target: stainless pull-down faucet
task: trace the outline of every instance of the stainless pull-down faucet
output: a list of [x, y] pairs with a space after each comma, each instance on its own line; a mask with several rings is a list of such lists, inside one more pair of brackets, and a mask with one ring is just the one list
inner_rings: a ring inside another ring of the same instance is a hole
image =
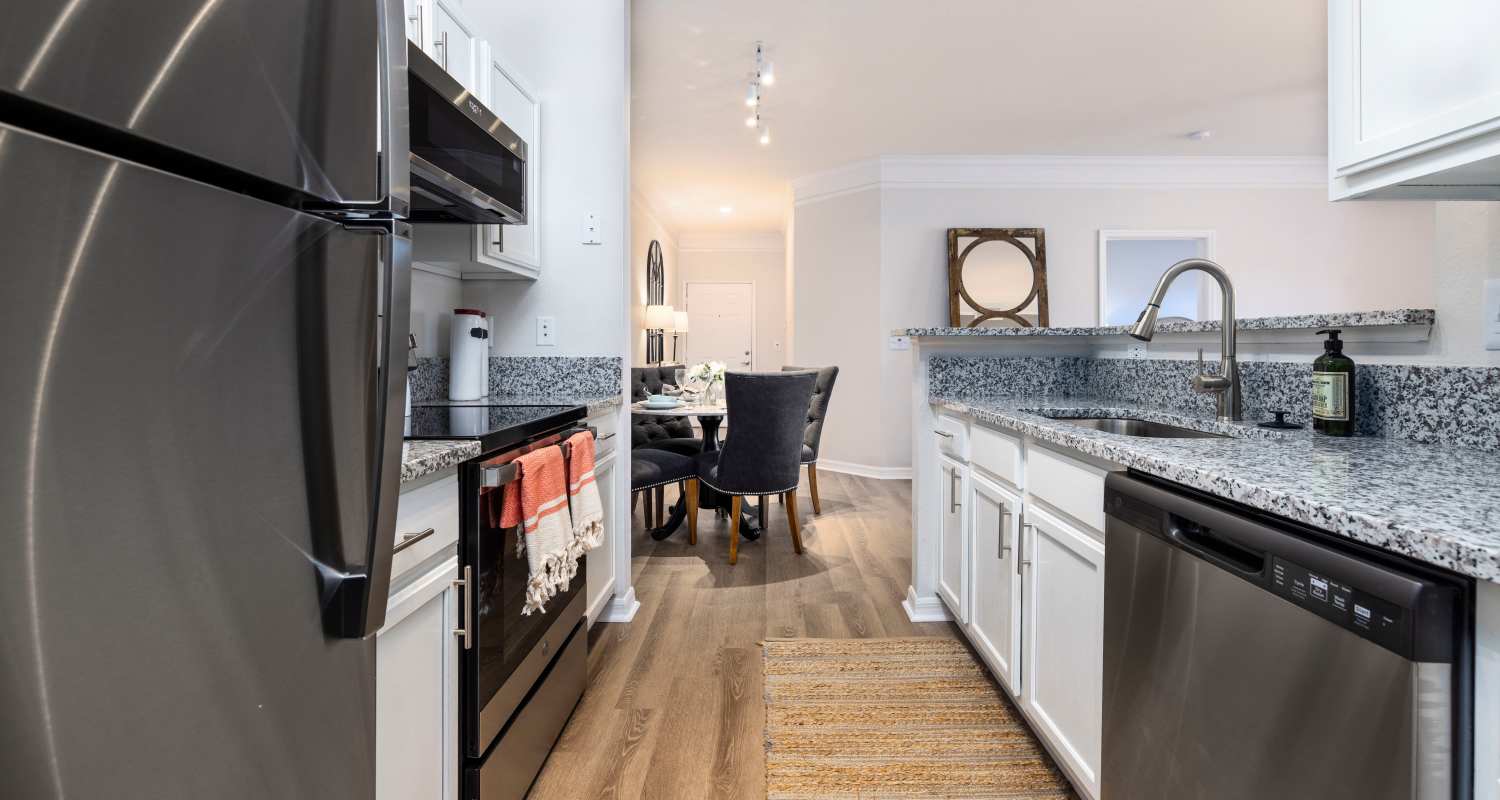
[[1240, 421], [1242, 417], [1241, 386], [1236, 357], [1236, 326], [1234, 314], [1234, 292], [1229, 276], [1221, 266], [1207, 259], [1191, 258], [1176, 262], [1161, 277], [1145, 307], [1129, 332], [1132, 337], [1142, 341], [1150, 341], [1154, 334], [1161, 302], [1173, 281], [1182, 273], [1191, 270], [1199, 270], [1214, 278], [1220, 288], [1222, 297], [1221, 316], [1222, 333], [1220, 370], [1217, 376], [1203, 372], [1202, 348], [1198, 352], [1198, 371], [1192, 381], [1193, 392], [1216, 394], [1217, 416], [1220, 421]]

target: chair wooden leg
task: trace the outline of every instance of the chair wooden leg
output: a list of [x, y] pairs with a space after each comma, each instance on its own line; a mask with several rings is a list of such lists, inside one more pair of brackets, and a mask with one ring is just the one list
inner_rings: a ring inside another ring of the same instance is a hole
[[688, 533], [688, 542], [691, 546], [696, 544], [699, 483], [697, 479], [693, 478], [685, 481], [686, 506]]
[[742, 508], [743, 497], [739, 495], [734, 495], [731, 500], [730, 523], [730, 539], [729, 562], [732, 566], [737, 563], [738, 542], [740, 535], [740, 520]]
[[821, 508], [817, 480], [816, 463], [808, 463], [807, 470], [814, 515], [821, 515]]
[[640, 492], [640, 494], [643, 498], [642, 504], [643, 508], [643, 523], [645, 527], [649, 529], [654, 527], [654, 494], [649, 488]]
[[660, 527], [665, 524], [666, 515], [665, 512], [665, 486], [658, 486], [655, 490], [655, 507], [657, 519], [655, 527]]
[[762, 531], [766, 530], [767, 525], [769, 498], [767, 495], [761, 495], [758, 499], [757, 507], [758, 515], [758, 523]]
[[796, 490], [785, 493], [785, 506], [795, 552], [800, 555], [804, 552], [801, 538], [796, 505]]

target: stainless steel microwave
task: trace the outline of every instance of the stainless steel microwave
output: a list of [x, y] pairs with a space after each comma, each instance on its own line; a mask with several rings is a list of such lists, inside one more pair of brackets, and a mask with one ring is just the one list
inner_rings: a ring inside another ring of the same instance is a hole
[[410, 128], [411, 221], [480, 224], [524, 224], [527, 220], [527, 143], [416, 45], [408, 42], [408, 93]]

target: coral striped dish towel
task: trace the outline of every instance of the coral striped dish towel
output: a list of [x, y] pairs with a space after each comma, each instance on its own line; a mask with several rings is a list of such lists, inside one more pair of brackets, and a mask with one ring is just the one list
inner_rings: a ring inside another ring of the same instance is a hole
[[568, 464], [568, 490], [572, 516], [573, 538], [581, 553], [601, 546], [604, 529], [602, 504], [595, 478], [595, 440], [592, 431], [582, 431], [569, 438], [567, 445], [570, 449]]
[[527, 615], [535, 611], [545, 611], [544, 604], [558, 592], [567, 590], [570, 579], [576, 575], [579, 549], [575, 543], [568, 501], [567, 475], [561, 448], [550, 445], [521, 456], [516, 461], [519, 470], [515, 488], [505, 493], [501, 524], [506, 528], [524, 524], [523, 537], [530, 574], [522, 614]]

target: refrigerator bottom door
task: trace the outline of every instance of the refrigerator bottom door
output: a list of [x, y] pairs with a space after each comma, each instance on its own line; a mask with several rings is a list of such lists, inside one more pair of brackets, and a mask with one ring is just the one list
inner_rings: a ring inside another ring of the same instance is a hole
[[587, 682], [587, 631], [583, 623], [579, 622], [522, 707], [483, 758], [468, 762], [464, 777], [464, 800], [520, 800], [526, 796], [581, 697]]
[[[0, 126], [0, 186], [27, 188], [0, 193], [7, 278], [0, 300], [0, 443], [0, 695], [5, 705], [0, 764], [7, 796], [34, 798], [316, 798], [366, 800], [374, 795], [374, 639], [331, 636], [326, 621], [337, 575], [367, 572], [373, 534], [390, 535], [382, 508], [394, 509], [399, 455], [398, 387], [385, 380], [383, 341], [405, 335], [405, 280], [395, 237], [348, 230], [327, 221]], [[384, 588], [369, 600], [384, 610]]]

